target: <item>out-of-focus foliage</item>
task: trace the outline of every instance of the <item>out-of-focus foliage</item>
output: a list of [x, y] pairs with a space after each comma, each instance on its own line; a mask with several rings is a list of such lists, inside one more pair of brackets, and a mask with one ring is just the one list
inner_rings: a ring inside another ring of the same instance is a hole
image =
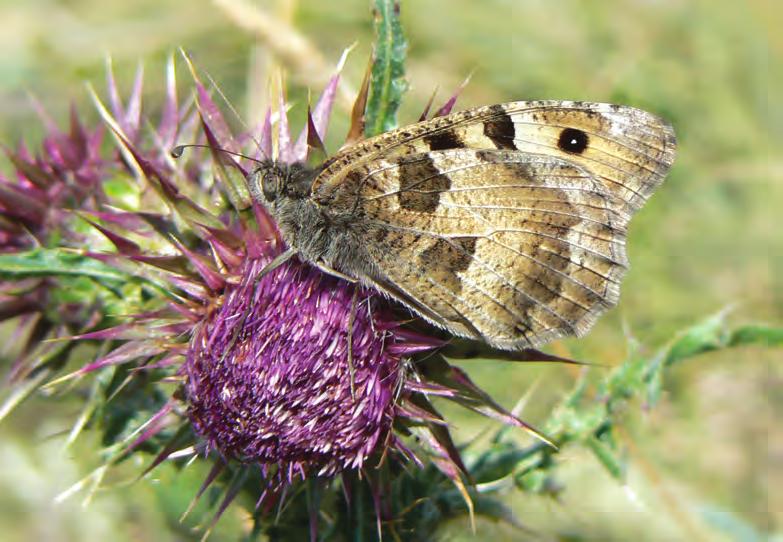
[[[525, 525], [540, 533], [571, 539], [759, 540], [781, 532], [783, 433], [772, 424], [782, 406], [780, 351], [761, 348], [779, 343], [778, 332], [762, 326], [726, 327], [722, 315], [690, 328], [693, 322], [727, 305], [736, 305], [731, 321], [782, 321], [783, 317], [783, 239], [774, 225], [773, 202], [783, 201], [779, 152], [783, 119], [769, 99], [781, 94], [781, 80], [772, 78], [783, 50], [780, 36], [772, 33], [781, 15], [775, 3], [689, 0], [585, 2], [467, 1], [408, 0], [401, 15], [409, 43], [406, 68], [410, 88], [397, 119], [401, 124], [415, 120], [436, 85], [444, 97], [475, 69], [459, 103], [462, 107], [526, 98], [568, 98], [626, 103], [657, 112], [673, 121], [681, 144], [673, 174], [632, 224], [628, 248], [633, 268], [624, 284], [621, 305], [604, 318], [588, 338], [553, 344], [554, 352], [614, 366], [589, 370], [483, 361], [462, 362], [464, 369], [508, 408], [525, 396], [523, 416], [557, 435], [566, 433], [586, 444], [553, 457], [513, 431], [488, 429], [484, 420], [443, 409], [456, 424], [458, 441], [476, 441], [467, 450], [484, 490], [501, 499]], [[240, 110], [260, 111], [269, 77], [282, 62], [294, 86], [293, 124], [302, 125], [309, 86], [323, 83], [340, 51], [356, 39], [360, 43], [346, 67], [346, 79], [357, 89], [364, 71], [373, 29], [366, 0], [256, 2], [277, 24], [275, 35], [236, 15], [244, 4], [227, 0], [189, 2], [139, 0], [111, 3], [88, 0], [20, 2], [0, 0], [0, 48], [0, 140], [8, 144], [24, 137], [34, 148], [41, 127], [24, 91], [30, 90], [62, 125], [71, 96], [89, 111], [81, 80], [102, 81], [104, 53], [111, 53], [121, 81], [129, 88], [138, 59], [147, 64], [147, 93], [164, 92], [160, 69], [168, 53], [180, 45], [191, 51]], [[187, 528], [210, 516], [193, 514], [185, 526], [175, 523], [206, 473], [164, 467], [150, 480], [132, 484], [142, 465], [124, 463], [88, 508], [81, 509], [76, 498], [54, 505], [51, 499], [89, 471], [96, 443], [82, 439], [63, 453], [63, 436], [84, 404], [73, 399], [64, 403], [57, 396], [36, 398], [1, 426], [0, 524], [5, 540], [181, 539], [193, 536]], [[213, 539], [234, 540], [248, 517], [236, 506], [218, 526]], [[480, 536], [512, 541], [522, 535], [504, 524], [479, 521]], [[462, 516], [443, 533], [450, 539], [470, 540]], [[326, 146], [335, 151], [347, 127], [335, 123]], [[289, 29], [309, 41], [309, 50], [284, 33]], [[445, 486], [443, 503], [461, 506]], [[410, 513], [436, 514], [448, 509], [427, 507]], [[557, 463], [557, 477], [547, 476], [547, 467], [546, 461]], [[528, 491], [508, 491], [509, 480]], [[683, 365], [674, 362], [702, 353]]]

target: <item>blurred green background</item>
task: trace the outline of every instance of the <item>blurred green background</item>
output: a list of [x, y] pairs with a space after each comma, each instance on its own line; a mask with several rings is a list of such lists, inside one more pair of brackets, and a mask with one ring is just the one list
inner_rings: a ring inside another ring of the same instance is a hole
[[[629, 335], [652, 348], [692, 322], [732, 305], [734, 321], [783, 322], [783, 237], [776, 223], [783, 207], [783, 109], [772, 101], [783, 94], [780, 58], [783, 51], [783, 7], [775, 0], [616, 0], [600, 2], [525, 0], [403, 0], [403, 20], [409, 43], [408, 77], [411, 87], [400, 116], [402, 124], [415, 120], [435, 86], [442, 101], [472, 71], [474, 76], [458, 102], [461, 107], [521, 99], [551, 98], [614, 102], [643, 107], [674, 123], [681, 147], [671, 176], [632, 223], [629, 245], [631, 265], [619, 307], [604, 317], [586, 339], [558, 342], [553, 351], [613, 365], [624, 358]], [[96, 0], [0, 0], [0, 142], [39, 141], [42, 129], [28, 98], [31, 92], [63, 126], [70, 102], [95, 119], [83, 82], [88, 80], [104, 93], [105, 59], [110, 54], [121, 86], [129, 91], [138, 62], [145, 63], [146, 108], [156, 110], [163, 87], [165, 57], [181, 46], [217, 81], [237, 109], [254, 123], [264, 105], [268, 78], [283, 66], [293, 90], [295, 119], [301, 119], [308, 85], [317, 91], [347, 45], [359, 41], [345, 68], [345, 88], [327, 144], [336, 150], [346, 129], [350, 91], [358, 87], [373, 37], [368, 0], [214, 0], [129, 0], [109, 3]], [[627, 485], [619, 485], [586, 453], [567, 451], [561, 476], [566, 488], [557, 501], [515, 493], [508, 500], [520, 519], [543, 537], [570, 540], [783, 540], [783, 444], [780, 352], [746, 349], [703, 356], [668, 372], [665, 401], [648, 413], [635, 406], [624, 428], [630, 463]], [[89, 437], [63, 451], [63, 438], [79, 409], [79, 401], [40, 397], [29, 402], [0, 426], [0, 539], [10, 542], [33, 540], [189, 540], [194, 536], [171, 521], [183, 510], [201, 480], [199, 470], [178, 476], [162, 468], [153, 479], [132, 483], [140, 465], [124, 465], [86, 507], [77, 496], [57, 505], [52, 499], [98, 466]], [[509, 408], [535, 383], [524, 417], [535, 424], [570, 386], [576, 374], [567, 368], [476, 362], [463, 364], [478, 383]], [[448, 413], [461, 442], [476, 437], [487, 422], [455, 410]], [[221, 523], [212, 540], [236, 540], [247, 518], [233, 511]], [[507, 527], [479, 521], [479, 536], [514, 541], [523, 535]], [[465, 519], [450, 524], [440, 538], [471, 540]], [[187, 92], [187, 75], [180, 65], [181, 93]]]

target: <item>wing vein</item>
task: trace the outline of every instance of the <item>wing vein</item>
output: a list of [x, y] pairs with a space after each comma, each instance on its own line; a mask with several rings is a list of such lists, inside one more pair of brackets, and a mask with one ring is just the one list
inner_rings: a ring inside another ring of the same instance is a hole
[[[529, 207], [524, 207], [497, 205], [474, 205], [454, 204], [446, 202], [441, 202], [440, 206], [447, 208], [475, 210], [476, 209], [519, 211], [537, 212], [544, 214], [550, 214], [578, 218], [581, 220], [598, 224], [611, 229], [611, 231], [621, 232], [622, 230], [612, 225], [600, 220], [578, 214], [555, 210], [547, 209], [540, 209]], [[579, 204], [575, 207], [586, 207], [601, 210], [608, 211], [610, 210], [603, 207], [589, 206]], [[557, 201], [549, 201], [554, 203], [563, 203]], [[535, 200], [538, 201], [548, 201], [550, 200]]]
[[[473, 310], [473, 314], [476, 315], [485, 322], [494, 324], [498, 327], [502, 327], [503, 323], [497, 319], [490, 316], [478, 306], [469, 302], [456, 294], [444, 285], [431, 277], [424, 275], [419, 267], [414, 266], [412, 262], [405, 260], [396, 260], [395, 263], [405, 265], [409, 271], [416, 276], [423, 278], [430, 284], [457, 301], [461, 303], [469, 305]], [[536, 335], [532, 327], [519, 318], [520, 315], [513, 312], [503, 303], [496, 299], [487, 292], [472, 281], [463, 281], [463, 284], [474, 289], [480, 293], [502, 310], [513, 317], [515, 322], [523, 325], [532, 333]], [[464, 312], [451, 303], [440, 298], [445, 302], [453, 309], [456, 314], [461, 314]], [[545, 327], [544, 322], [530, 315], [531, 319], [536, 321], [546, 332], [551, 329]], [[411, 298], [418, 299], [418, 297], [410, 293], [404, 287], [400, 286]], [[532, 343], [525, 334], [525, 339]], [[535, 298], [530, 300], [536, 302]]]
[[[626, 263], [613, 260], [611, 257], [581, 245], [559, 237], [529, 230], [517, 229], [505, 229], [495, 231], [488, 235], [477, 236], [473, 233], [458, 233], [447, 235], [438, 235], [426, 230], [402, 226], [376, 220], [372, 220], [367, 223], [385, 228], [422, 235], [439, 238], [462, 237], [479, 237], [488, 238], [497, 233], [521, 233], [543, 237], [567, 244], [571, 246], [593, 255], [613, 265], [626, 267]], [[622, 245], [623, 243], [617, 240], [609, 240]]]
[[[465, 255], [485, 269], [500, 279], [503, 284], [525, 297], [566, 324], [569, 328], [573, 328], [573, 324], [561, 315], [536, 298], [511, 283], [508, 278], [501, 274], [493, 267], [465, 250], [462, 246], [453, 242], [450, 238], [437, 235], [430, 232], [420, 231], [419, 234], [433, 238], [446, 240], [452, 248]], [[559, 293], [548, 286], [539, 280], [534, 278], [527, 274], [522, 274], [532, 282], [541, 286], [556, 296], [561, 297]], [[534, 261], [543, 268], [554, 270], [553, 268], [531, 256], [530, 259]], [[575, 302], [569, 298], [564, 298], [589, 313], [592, 310]], [[489, 298], [488, 294], [473, 283], [468, 284], [473, 284], [474, 288]], [[466, 283], [465, 277], [461, 277], [463, 284]], [[405, 263], [411, 266], [411, 261]], [[488, 238], [483, 236], [473, 236], [479, 237]], [[429, 276], [427, 280], [432, 280]]]

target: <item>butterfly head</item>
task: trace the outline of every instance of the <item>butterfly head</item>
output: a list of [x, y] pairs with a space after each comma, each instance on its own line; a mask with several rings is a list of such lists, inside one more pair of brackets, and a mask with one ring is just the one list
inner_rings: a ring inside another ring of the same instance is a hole
[[285, 165], [276, 163], [271, 161], [265, 161], [250, 173], [247, 178], [249, 189], [253, 198], [260, 203], [270, 203], [276, 200], [278, 196], [283, 190], [287, 174], [285, 170]]
[[[172, 158], [179, 158], [187, 148], [206, 148], [213, 151], [240, 157], [260, 164], [247, 177], [248, 188], [254, 200], [261, 204], [274, 202], [280, 194], [284, 193], [289, 196], [294, 196], [305, 188], [308, 194], [315, 173], [298, 163], [290, 164], [268, 160], [259, 160], [244, 154], [209, 145], [197, 144], [176, 145], [171, 151]], [[301, 179], [305, 179], [304, 187]]]
[[248, 177], [248, 187], [253, 198], [258, 202], [264, 204], [270, 204], [282, 196], [298, 199], [309, 197], [311, 187], [317, 171], [308, 168], [302, 164], [288, 164], [271, 161], [263, 161]]

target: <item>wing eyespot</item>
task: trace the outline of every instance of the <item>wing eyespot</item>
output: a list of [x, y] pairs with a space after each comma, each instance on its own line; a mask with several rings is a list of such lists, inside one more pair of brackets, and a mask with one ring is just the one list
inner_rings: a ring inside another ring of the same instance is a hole
[[589, 144], [589, 137], [584, 131], [572, 128], [566, 128], [561, 131], [558, 141], [558, 148], [563, 151], [572, 154], [582, 154], [587, 148]]

